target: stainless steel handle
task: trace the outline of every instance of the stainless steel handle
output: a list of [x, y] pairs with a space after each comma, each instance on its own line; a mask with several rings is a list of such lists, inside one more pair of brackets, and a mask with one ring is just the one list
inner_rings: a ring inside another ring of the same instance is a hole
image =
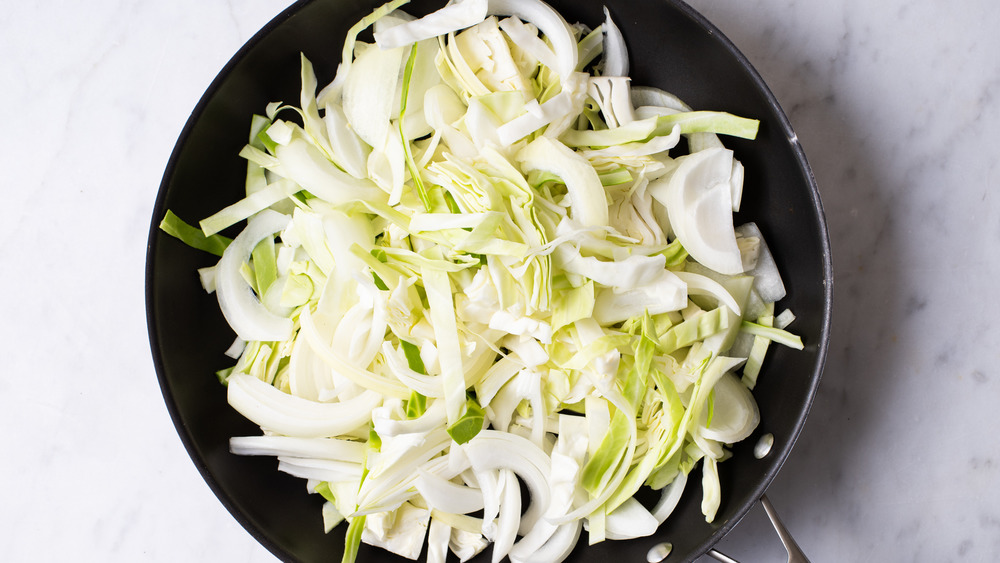
[[714, 549], [712, 549], [706, 554], [713, 558], [724, 563], [739, 563], [739, 562], [729, 557]]
[[[765, 495], [761, 495], [760, 501], [768, 517], [776, 531], [788, 555], [787, 563], [809, 563], [809, 561], [780, 520], [773, 506]], [[713, 558], [724, 563], [737, 563], [739, 562], [712, 548], [707, 554]]]

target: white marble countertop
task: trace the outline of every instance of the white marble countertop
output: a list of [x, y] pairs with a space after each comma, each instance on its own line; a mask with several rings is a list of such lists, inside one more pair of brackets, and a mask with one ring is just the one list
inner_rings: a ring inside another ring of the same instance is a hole
[[[723, 30], [757, 67], [786, 110], [816, 173], [828, 215], [836, 271], [834, 330], [827, 369], [808, 424], [768, 495], [812, 561], [1000, 561], [1000, 423], [995, 415], [1000, 394], [1000, 301], [997, 297], [1000, 262], [1000, 4], [992, 0], [953, 3], [928, 0], [742, 0], [694, 0], [692, 4]], [[185, 453], [164, 407], [149, 355], [143, 297], [145, 241], [154, 197], [174, 141], [202, 92], [238, 47], [286, 5], [281, 0], [68, 3], [43, 0], [10, 4], [0, 26], [0, 99], [7, 115], [0, 140], [0, 167], [5, 173], [0, 229], [3, 250], [0, 403], [1, 450], [8, 461], [0, 465], [0, 561], [274, 561], [218, 503]], [[780, 546], [758, 506], [718, 547], [743, 562], [785, 561]]]

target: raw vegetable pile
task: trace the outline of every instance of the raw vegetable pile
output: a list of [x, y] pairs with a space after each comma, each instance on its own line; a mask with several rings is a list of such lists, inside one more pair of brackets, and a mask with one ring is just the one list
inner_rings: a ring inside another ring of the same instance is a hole
[[[320, 91], [310, 62], [302, 55], [300, 105], [269, 104], [265, 116], [253, 116], [249, 142], [240, 154], [247, 160], [246, 197], [191, 227], [168, 211], [160, 227], [189, 244], [221, 256], [217, 265], [199, 272], [238, 337], [228, 353], [237, 364], [221, 373], [231, 406], [262, 428], [264, 435], [232, 438], [235, 454], [277, 456], [279, 470], [308, 480], [308, 489], [326, 499], [322, 513], [327, 531], [347, 520], [345, 561], [353, 561], [361, 541], [415, 559], [425, 547], [428, 562], [444, 562], [450, 550], [464, 562], [492, 544], [493, 561], [563, 561], [583, 533], [589, 543], [649, 535], [668, 517], [699, 461], [705, 518], [711, 522], [721, 502], [717, 465], [730, 455], [726, 446], [749, 437], [760, 419], [751, 391], [770, 342], [801, 348], [801, 340], [785, 330], [792, 313], [774, 314], [785, 288], [756, 226], [732, 224], [743, 194], [743, 168], [718, 135], [755, 138], [758, 122], [726, 113], [692, 110], [667, 92], [630, 84], [624, 40], [609, 15], [597, 29], [571, 24], [539, 0], [460, 0], [418, 20], [397, 9], [407, 0], [396, 0], [377, 9], [350, 29], [336, 78]], [[633, 498], [643, 485], [662, 492], [659, 503], [648, 508]], [[217, 233], [247, 221], [232, 241]], [[374, 44], [357, 39], [372, 26]]]

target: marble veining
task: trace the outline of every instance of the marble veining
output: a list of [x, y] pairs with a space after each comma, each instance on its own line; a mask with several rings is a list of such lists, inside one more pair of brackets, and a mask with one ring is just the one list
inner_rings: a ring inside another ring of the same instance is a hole
[[[994, 131], [1000, 120], [1000, 4], [987, 0], [952, 3], [917, 0], [744, 1], [690, 0], [746, 54], [782, 104], [813, 167], [827, 212], [836, 274], [834, 325], [827, 369], [807, 426], [767, 495], [811, 561], [1000, 561], [1000, 422], [994, 414], [1000, 390], [1000, 304], [996, 288], [1000, 273], [999, 137]], [[183, 123], [214, 76], [245, 41], [289, 4], [273, 0], [150, 3], [129, 0], [70, 3], [46, 1], [10, 5], [0, 25], [0, 101], [6, 110], [0, 151], [5, 199], [0, 207], [3, 307], [0, 400], [3, 493], [0, 499], [0, 561], [275, 561], [220, 505], [189, 461], [170, 422], [155, 380], [145, 332], [143, 285], [146, 229], [160, 177]], [[782, 547], [759, 506], [717, 547], [742, 562], [784, 561]]]

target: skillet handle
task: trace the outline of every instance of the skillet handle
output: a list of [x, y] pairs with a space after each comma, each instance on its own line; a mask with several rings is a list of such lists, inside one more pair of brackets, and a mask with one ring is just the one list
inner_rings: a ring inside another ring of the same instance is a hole
[[[762, 495], [760, 501], [767, 515], [775, 529], [788, 555], [787, 563], [809, 563], [809, 561], [780, 520], [775, 510], [766, 495]], [[721, 553], [714, 549], [708, 551], [708, 555], [724, 563], [738, 563], [737, 561]]]

